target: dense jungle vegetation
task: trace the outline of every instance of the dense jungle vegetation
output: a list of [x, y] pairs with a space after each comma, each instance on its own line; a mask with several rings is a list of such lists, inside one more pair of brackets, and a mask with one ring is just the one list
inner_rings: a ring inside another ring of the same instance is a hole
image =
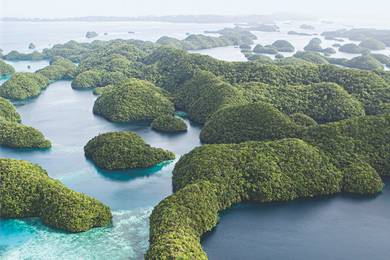
[[90, 140], [85, 146], [84, 149], [86, 157], [94, 161], [98, 167], [108, 170], [121, 170], [135, 168], [145, 168], [153, 166], [164, 161], [173, 160], [176, 156], [171, 152], [159, 148], [155, 148], [145, 143], [141, 137], [132, 132], [112, 132], [99, 135]]
[[44, 169], [37, 165], [24, 161], [9, 159], [0, 159], [0, 175], [2, 183], [0, 186], [0, 203], [2, 207], [0, 213], [0, 217], [5, 218], [16, 218], [39, 217], [43, 223], [51, 227], [70, 232], [79, 232], [86, 231], [94, 227], [109, 226], [111, 223], [112, 216], [109, 208], [98, 201], [85, 195], [71, 190], [67, 188], [60, 182], [49, 177]]

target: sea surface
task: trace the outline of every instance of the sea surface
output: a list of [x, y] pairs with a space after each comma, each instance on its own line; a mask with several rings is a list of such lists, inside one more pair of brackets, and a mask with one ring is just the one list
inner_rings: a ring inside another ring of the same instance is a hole
[[[51, 84], [38, 98], [15, 104], [24, 124], [40, 129], [54, 146], [49, 151], [17, 150], [0, 148], [0, 157], [23, 159], [42, 165], [52, 178], [58, 179], [70, 188], [96, 198], [110, 206], [113, 212], [113, 227], [97, 228], [78, 234], [70, 234], [51, 229], [41, 224], [39, 219], [0, 220], [0, 259], [142, 259], [148, 247], [148, 218], [154, 206], [172, 192], [171, 179], [174, 164], [181, 156], [200, 144], [199, 137], [201, 127], [185, 119], [189, 128], [187, 133], [172, 135], [158, 133], [141, 124], [115, 124], [92, 114], [92, 107], [96, 98], [91, 91], [72, 90], [70, 81], [59, 81]], [[369, 199], [340, 196], [279, 204], [242, 204], [222, 213], [220, 225], [203, 239], [203, 247], [212, 259], [388, 259], [390, 252], [386, 242], [390, 240], [390, 192], [388, 184], [380, 196]], [[222, 29], [233, 24], [182, 24], [145, 22], [0, 22], [0, 47], [5, 53], [15, 49], [26, 53], [29, 42], [34, 42], [38, 50], [71, 40], [92, 41], [84, 37], [86, 31], [97, 31], [99, 36], [93, 39], [106, 40], [119, 38], [126, 39], [133, 38], [154, 41], [164, 35], [182, 38], [186, 37], [186, 33], [201, 33], [205, 30]], [[127, 130], [136, 132], [150, 145], [171, 150], [176, 154], [176, 160], [147, 169], [118, 172], [109, 172], [98, 169], [84, 157], [83, 147], [90, 139], [100, 133]], [[257, 43], [269, 44], [278, 39], [286, 39], [292, 42], [298, 50], [302, 49], [312, 37], [286, 35], [288, 30], [298, 30], [300, 23], [280, 23], [281, 31], [274, 33], [259, 33]], [[237, 61], [246, 60], [238, 48], [224, 47], [197, 51], [224, 60]], [[48, 65], [48, 61], [9, 62], [18, 71], [28, 71], [32, 72]], [[317, 22], [315, 33], [340, 28], [351, 28], [346, 25], [325, 24]], [[333, 43], [324, 41], [323, 48]]]

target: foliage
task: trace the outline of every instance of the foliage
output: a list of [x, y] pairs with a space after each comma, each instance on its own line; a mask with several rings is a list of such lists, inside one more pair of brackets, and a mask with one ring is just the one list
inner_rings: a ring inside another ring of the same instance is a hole
[[94, 70], [87, 70], [77, 75], [71, 84], [72, 88], [77, 89], [83, 89], [99, 87], [103, 87], [104, 85], [103, 81], [104, 77], [103, 76], [104, 73], [102, 71]]
[[15, 218], [38, 217], [48, 226], [71, 232], [79, 232], [86, 231], [94, 227], [107, 226], [111, 224], [111, 213], [109, 208], [98, 201], [83, 194], [71, 190], [67, 188], [60, 182], [49, 177], [44, 169], [37, 165], [28, 162], [11, 159], [0, 159], [0, 173], [2, 184], [0, 187], [0, 203], [2, 206], [0, 213], [0, 217], [11, 218]]
[[293, 57], [297, 58], [310, 62], [314, 64], [329, 64], [329, 63], [326, 57], [317, 52], [309, 51], [304, 51], [306, 52], [297, 51], [299, 52], [295, 53]]
[[174, 98], [176, 106], [186, 111], [191, 119], [199, 123], [205, 123], [210, 116], [219, 109], [229, 105], [240, 104], [244, 102], [238, 90], [233, 87], [219, 78], [208, 72], [198, 71], [191, 79], [187, 81], [174, 92]]
[[16, 109], [12, 103], [5, 99], [0, 97], [0, 120], [4, 120], [6, 121], [19, 123], [21, 122], [21, 118], [19, 114], [16, 110]]
[[37, 96], [41, 93], [42, 90], [46, 88], [49, 82], [47, 78], [37, 73], [31, 73], [20, 72], [13, 74], [10, 80], [6, 81], [0, 88], [0, 96], [6, 98], [16, 100], [21, 100]]
[[369, 54], [369, 55], [381, 63], [387, 66], [388, 67], [390, 67], [390, 56], [385, 55], [385, 54], [376, 53], [373, 53]]
[[5, 76], [11, 75], [15, 73], [15, 69], [10, 65], [6, 63], [2, 60], [0, 60], [0, 77]]
[[333, 83], [320, 83], [308, 85], [275, 86], [258, 83], [249, 83], [238, 86], [246, 100], [250, 103], [259, 102], [264, 102], [272, 104], [276, 108], [289, 115], [296, 113], [303, 113], [320, 123], [332, 122], [351, 117], [364, 115], [364, 109], [361, 103], [355, 98], [349, 94], [341, 87]]
[[310, 117], [302, 113], [298, 112], [299, 113], [294, 113], [291, 115], [290, 116], [291, 120], [296, 124], [303, 127], [310, 127], [318, 125], [316, 121]]
[[345, 30], [345, 29], [333, 31], [325, 32], [322, 35], [326, 37], [341, 37], [356, 41], [364, 41], [368, 39], [374, 39], [383, 43], [387, 45], [385, 46], [390, 46], [390, 30], [382, 30], [367, 28], [357, 28], [355, 29]]
[[111, 121], [116, 122], [151, 121], [162, 115], [170, 115], [174, 113], [174, 107], [172, 103], [165, 92], [150, 82], [134, 79], [129, 79], [117, 85], [109, 91], [102, 93], [95, 102], [93, 109], [94, 113], [102, 116]]
[[177, 117], [175, 117], [171, 115], [165, 115], [157, 118], [153, 120], [151, 124], [151, 128], [157, 131], [164, 132], [172, 133], [179, 132], [186, 132], [187, 130], [187, 126], [183, 120]]
[[294, 46], [289, 42], [285, 40], [277, 40], [271, 45], [279, 52], [294, 52], [295, 50]]
[[17, 51], [14, 50], [3, 56], [4, 59], [7, 60], [13, 61], [30, 60], [43, 60], [47, 58], [45, 55], [37, 51], [35, 51], [31, 53], [21, 53]]
[[278, 51], [275, 47], [271, 46], [263, 46], [259, 44], [257, 44], [253, 50], [255, 53], [266, 54], [277, 54], [278, 52]]
[[299, 128], [288, 116], [279, 111], [271, 105], [266, 103], [254, 103], [252, 104], [234, 106], [229, 106], [214, 113], [202, 129], [200, 136], [201, 141], [207, 143], [220, 143], [241, 142], [251, 140], [272, 140], [290, 136], [295, 136], [295, 133]]
[[384, 50], [386, 47], [386, 45], [382, 42], [378, 40], [374, 39], [370, 38], [372, 39], [367, 39], [363, 41], [359, 44], [360, 47], [372, 50]]
[[355, 163], [344, 169], [343, 190], [346, 192], [360, 194], [364, 195], [371, 194], [376, 194], [382, 191], [384, 185], [382, 180], [376, 171], [369, 164], [365, 163]]
[[323, 48], [321, 46], [322, 41], [318, 38], [313, 38], [304, 48], [305, 51], [320, 52], [324, 51], [323, 50]]
[[376, 59], [373, 56], [369, 55], [360, 55], [362, 56], [355, 57], [345, 63], [345, 66], [349, 67], [354, 68], [365, 70], [374, 70], [383, 69], [383, 65]]
[[343, 45], [339, 48], [340, 53], [341, 52], [342, 52], [354, 54], [360, 54], [364, 52], [365, 50], [359, 46], [353, 43], [348, 43]]
[[39, 131], [34, 128], [10, 121], [6, 121], [0, 118], [0, 145], [13, 148], [50, 148], [51, 144], [49, 140], [46, 140], [43, 134]]
[[161, 37], [156, 43], [164, 46], [186, 50], [195, 50], [212, 48], [236, 45], [249, 45], [253, 43], [253, 39], [256, 39], [256, 36], [249, 31], [239, 27], [234, 28], [226, 28], [221, 30], [215, 31], [210, 31], [207, 33], [216, 33], [222, 35], [217, 37], [208, 36], [200, 34], [192, 34], [182, 40], [166, 36]]
[[92, 31], [88, 31], [85, 36], [87, 38], [93, 38], [98, 36], [98, 34], [96, 32]]
[[54, 59], [52, 63], [48, 66], [44, 68], [37, 71], [36, 73], [43, 75], [51, 81], [64, 80], [68, 80], [73, 79], [77, 66], [69, 60], [61, 57], [57, 57], [59, 58]]
[[100, 134], [89, 141], [84, 148], [85, 154], [86, 156], [94, 161], [98, 167], [109, 170], [120, 170], [134, 168], [145, 168], [153, 166], [164, 161], [175, 159], [175, 155], [171, 152], [158, 148], [154, 148], [144, 142], [141, 137], [132, 132], [112, 132], [110, 133]]

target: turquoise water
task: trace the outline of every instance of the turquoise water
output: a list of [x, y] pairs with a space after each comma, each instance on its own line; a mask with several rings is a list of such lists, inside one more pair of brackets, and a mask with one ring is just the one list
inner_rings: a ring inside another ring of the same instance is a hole
[[[7, 157], [27, 160], [42, 165], [48, 172], [51, 177], [61, 180], [64, 184], [73, 189], [90, 195], [109, 205], [113, 211], [114, 219], [113, 227], [94, 229], [88, 232], [80, 234], [68, 234], [50, 229], [42, 225], [38, 219], [16, 220], [0, 220], [0, 255], [2, 259], [93, 259], [106, 257], [113, 259], [141, 259], [148, 246], [148, 217], [154, 205], [171, 193], [171, 173], [175, 162], [182, 154], [186, 153], [196, 146], [200, 145], [199, 138], [200, 128], [186, 120], [189, 127], [187, 133], [173, 135], [161, 134], [151, 130], [148, 126], [140, 124], [114, 124], [92, 114], [93, 103], [96, 98], [91, 91], [76, 91], [71, 88], [70, 81], [60, 81], [52, 84], [38, 97], [29, 101], [25, 104], [17, 106], [17, 110], [21, 114], [23, 123], [38, 128], [53, 142], [53, 149], [46, 151], [23, 151], [4, 148], [0, 148], [0, 157]], [[163, 163], [151, 168], [118, 172], [109, 172], [97, 168], [84, 157], [83, 147], [89, 139], [100, 133], [122, 130], [131, 130], [143, 137], [145, 141], [153, 146], [160, 147], [173, 151], [177, 156], [176, 160]]]

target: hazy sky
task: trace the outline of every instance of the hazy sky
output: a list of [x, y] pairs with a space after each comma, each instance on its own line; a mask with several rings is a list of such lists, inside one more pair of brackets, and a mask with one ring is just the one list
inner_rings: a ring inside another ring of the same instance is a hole
[[228, 0], [123, 0], [13, 0], [0, 0], [0, 16], [4, 17], [8, 16], [23, 17], [65, 17], [88, 16], [131, 16], [154, 15], [191, 14], [219, 14], [224, 15], [228, 14], [232, 15], [247, 14], [268, 14], [278, 12], [284, 12], [308, 14], [328, 17], [365, 15], [374, 17], [378, 16], [390, 19], [390, 0], [325, 0], [321, 1], [311, 0], [236, 0], [234, 1]]

